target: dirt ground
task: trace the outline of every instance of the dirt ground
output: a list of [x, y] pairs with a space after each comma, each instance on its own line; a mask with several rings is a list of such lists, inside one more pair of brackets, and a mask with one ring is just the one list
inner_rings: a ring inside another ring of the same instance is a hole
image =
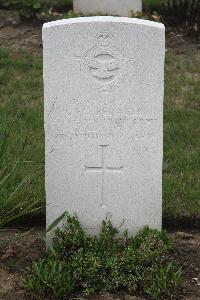
[[[26, 299], [24, 291], [22, 287], [22, 275], [24, 268], [29, 267], [34, 260], [44, 255], [45, 251], [45, 244], [43, 239], [44, 235], [44, 228], [33, 228], [28, 230], [23, 228], [0, 230], [0, 300], [21, 300]], [[200, 232], [192, 230], [186, 231], [173, 231], [171, 234], [175, 244], [175, 249], [173, 254], [178, 263], [182, 264], [184, 278], [182, 288], [182, 295], [176, 299], [193, 300], [200, 299]], [[0, 46], [12, 48], [16, 52], [24, 50], [30, 51], [35, 55], [42, 53], [41, 24], [25, 24], [20, 22], [17, 16], [0, 10]], [[200, 48], [200, 43], [194, 43], [186, 37], [180, 32], [171, 29], [167, 29], [166, 40], [166, 49], [171, 48], [179, 54], [188, 49], [195, 48]], [[95, 300], [111, 300], [115, 299], [134, 300], [144, 300], [144, 298], [126, 295], [103, 295], [89, 298]]]
[[[27, 299], [22, 286], [22, 275], [25, 269], [31, 266], [32, 262], [45, 255], [45, 243], [44, 238], [45, 232], [43, 228], [33, 228], [29, 229], [20, 228], [16, 229], [6, 229], [0, 231], [0, 300], [22, 300]], [[183, 272], [182, 295], [175, 299], [194, 300], [200, 299], [200, 232], [192, 230], [188, 231], [175, 231], [170, 233], [174, 242], [175, 247], [173, 253], [174, 259], [183, 267]], [[93, 296], [88, 299], [92, 300], [144, 300], [144, 298], [122, 294], [120, 295], [111, 295]]]

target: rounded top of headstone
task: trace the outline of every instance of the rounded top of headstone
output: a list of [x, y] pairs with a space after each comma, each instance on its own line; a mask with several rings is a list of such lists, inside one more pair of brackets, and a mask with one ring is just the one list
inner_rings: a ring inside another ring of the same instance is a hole
[[165, 29], [164, 24], [152, 21], [135, 18], [122, 17], [104, 16], [94, 16], [92, 17], [81, 17], [65, 19], [49, 22], [43, 24], [43, 29], [44, 29], [56, 26], [60, 26], [69, 24], [86, 23], [100, 22], [122, 23], [136, 24], [141, 25], [153, 27], [161, 29]]

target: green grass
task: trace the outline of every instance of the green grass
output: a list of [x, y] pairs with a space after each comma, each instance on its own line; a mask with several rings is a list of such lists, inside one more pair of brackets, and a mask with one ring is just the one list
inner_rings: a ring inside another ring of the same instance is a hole
[[[200, 54], [195, 50], [187, 50], [182, 54], [176, 54], [171, 51], [167, 52], [166, 62], [165, 83], [164, 128], [164, 146], [163, 211], [165, 216], [174, 217], [180, 217], [185, 216], [192, 217], [199, 216], [200, 212], [200, 186], [199, 182], [200, 174], [200, 149], [199, 145], [200, 137], [199, 127], [200, 113], [200, 103], [199, 99], [200, 91], [200, 76], [199, 78]], [[0, 49], [0, 134], [2, 135], [5, 128], [13, 119], [17, 112], [19, 112], [18, 118], [14, 121], [4, 157], [5, 164], [11, 165], [21, 158], [20, 169], [13, 179], [13, 183], [0, 190], [0, 201], [2, 202], [13, 191], [13, 187], [20, 183], [23, 178], [28, 178], [21, 189], [14, 196], [15, 200], [14, 203], [21, 203], [25, 200], [30, 203], [36, 203], [34, 207], [36, 208], [45, 204], [44, 186], [44, 143], [43, 120], [43, 97], [42, 74], [42, 58], [40, 54], [36, 56], [24, 52], [16, 53], [10, 50]], [[1, 215], [6, 214], [6, 209], [1, 211]], [[23, 158], [20, 157], [23, 151]]]
[[[3, 157], [1, 161], [1, 170], [6, 169], [4, 176], [11, 175], [6, 184], [0, 186], [0, 225], [2, 225], [15, 215], [22, 215], [22, 210], [25, 214], [30, 214], [31, 211], [35, 210], [44, 205], [44, 144], [43, 121], [42, 73], [42, 64], [41, 57], [35, 58], [26, 53], [14, 53], [5, 49], [1, 49], [0, 52], [0, 146], [5, 136], [5, 131], [12, 124], [9, 135], [5, 144], [3, 153]], [[13, 172], [13, 167], [18, 161], [17, 171]], [[25, 206], [28, 207], [30, 205], [31, 210], [25, 212]], [[7, 206], [6, 200], [12, 195]], [[16, 189], [23, 180], [23, 182], [17, 190]], [[15, 116], [18, 111], [17, 117]]]
[[167, 53], [166, 62], [165, 89], [164, 122], [164, 178], [163, 187], [164, 209], [164, 214], [170, 216], [199, 216], [200, 210], [200, 129], [199, 125], [200, 119], [200, 78], [199, 74], [200, 68], [200, 56], [197, 51], [187, 50], [184, 54], [176, 55], [171, 52]]

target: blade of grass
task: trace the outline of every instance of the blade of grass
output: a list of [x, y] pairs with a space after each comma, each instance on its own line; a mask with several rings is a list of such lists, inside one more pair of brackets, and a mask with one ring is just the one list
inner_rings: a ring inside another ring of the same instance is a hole
[[16, 194], [20, 189], [26, 181], [28, 176], [26, 177], [19, 183], [15, 189], [5, 201], [3, 204], [4, 206], [8, 206], [9, 203]]
[[51, 223], [47, 229], [47, 233], [56, 227], [64, 218], [68, 216], [68, 212], [66, 211], [61, 215], [56, 219], [56, 220]]

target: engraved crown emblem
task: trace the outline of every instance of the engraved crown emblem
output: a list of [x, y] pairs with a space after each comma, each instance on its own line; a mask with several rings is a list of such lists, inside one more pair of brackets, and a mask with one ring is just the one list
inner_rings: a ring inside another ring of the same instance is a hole
[[100, 34], [97, 38], [97, 44], [102, 47], [107, 47], [112, 45], [113, 39], [112, 41], [112, 36], [105, 33]]
[[113, 45], [114, 43], [112, 34], [104, 32], [99, 34], [96, 38], [96, 45], [87, 51], [85, 55], [83, 67], [84, 74], [86, 75], [88, 82], [94, 88], [100, 91], [111, 91], [117, 88], [124, 82], [126, 75], [126, 62], [123, 58], [121, 52]]

